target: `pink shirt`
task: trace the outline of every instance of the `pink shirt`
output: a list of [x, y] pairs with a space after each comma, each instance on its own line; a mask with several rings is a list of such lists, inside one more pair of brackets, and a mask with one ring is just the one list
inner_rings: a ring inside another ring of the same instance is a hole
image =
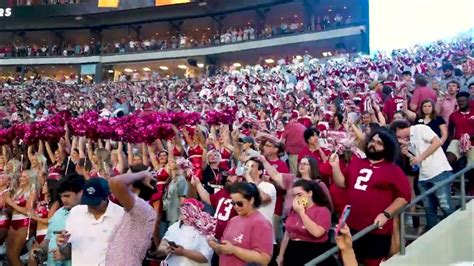
[[[289, 173], [291, 174], [282, 174], [282, 179], [283, 187], [287, 192], [285, 196], [283, 212], [284, 215], [288, 214], [292, 209], [292, 207], [294, 196], [292, 192], [291, 191], [291, 187], [292, 189], [293, 185], [299, 178], [295, 176], [296, 175]], [[325, 183], [320, 180], [316, 180], [317, 183], [326, 194], [332, 206], [332, 201], [330, 193], [328, 188]]]
[[[271, 225], [261, 213], [257, 211], [253, 211], [255, 212], [248, 216], [241, 216], [239, 215], [231, 219], [223, 234], [222, 240], [226, 240], [230, 242], [234, 245], [244, 249], [247, 249], [265, 253], [271, 256], [273, 249], [273, 230]], [[249, 264], [233, 255], [225, 255], [223, 254], [219, 256], [219, 265], [240, 266], [240, 265], [244, 266]]]
[[417, 109], [418, 111], [421, 106], [421, 102], [427, 99], [429, 99], [433, 101], [433, 103], [436, 103], [437, 99], [437, 95], [435, 91], [431, 88], [427, 87], [419, 87], [417, 88], [416, 88], [411, 99], [410, 104], [410, 105], [414, 104], [417, 106], [416, 111]]
[[328, 241], [328, 234], [331, 224], [331, 214], [329, 210], [325, 207], [321, 207], [314, 204], [311, 207], [305, 210], [306, 215], [314, 222], [323, 228], [324, 228], [325, 232], [323, 236], [317, 238], [310, 234], [309, 232], [305, 227], [301, 218], [295, 211], [291, 211], [286, 221], [285, 226], [288, 233], [290, 239], [296, 240], [319, 243]]
[[298, 122], [290, 122], [285, 128], [281, 138], [285, 139], [285, 150], [291, 155], [298, 155], [302, 149], [304, 149], [307, 145], [304, 139], [304, 132], [307, 128], [302, 124]]
[[135, 196], [135, 203], [133, 207], [130, 211], [125, 211], [121, 221], [115, 228], [109, 241], [109, 246], [106, 255], [106, 261], [105, 265], [141, 265], [147, 251], [151, 244], [152, 235], [157, 217], [157, 215], [153, 208], [146, 202], [142, 199]]
[[449, 116], [457, 110], [457, 102], [455, 98], [456, 97], [446, 97], [446, 98], [440, 101], [436, 102], [436, 110], [440, 112], [437, 113], [445, 120], [448, 125], [449, 123]]

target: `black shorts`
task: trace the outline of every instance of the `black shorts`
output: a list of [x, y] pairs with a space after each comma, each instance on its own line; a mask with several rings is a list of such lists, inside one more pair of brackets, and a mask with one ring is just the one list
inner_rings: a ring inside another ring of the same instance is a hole
[[[356, 255], [358, 261], [362, 261], [364, 259], [375, 259], [387, 257], [389, 253], [391, 245], [391, 241], [392, 235], [388, 235], [372, 234], [370, 233], [353, 242], [353, 248]], [[358, 231], [351, 230], [351, 234], [355, 235]]]

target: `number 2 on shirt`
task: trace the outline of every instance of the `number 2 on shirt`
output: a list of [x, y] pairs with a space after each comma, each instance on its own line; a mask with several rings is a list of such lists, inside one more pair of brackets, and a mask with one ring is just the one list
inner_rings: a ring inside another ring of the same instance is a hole
[[362, 183], [367, 183], [370, 179], [373, 173], [374, 172], [370, 169], [365, 169], [365, 168], [360, 170], [359, 175], [354, 186], [354, 188], [359, 190], [366, 191], [367, 187], [367, 185]]
[[[231, 199], [221, 198], [218, 203], [214, 217], [222, 221], [227, 221], [229, 218], [233, 207]], [[222, 210], [221, 212], [221, 208], [222, 206]]]

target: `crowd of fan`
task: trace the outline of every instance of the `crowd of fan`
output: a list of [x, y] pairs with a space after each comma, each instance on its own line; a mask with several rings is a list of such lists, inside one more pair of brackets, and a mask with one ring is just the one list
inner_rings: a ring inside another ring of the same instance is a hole
[[[245, 265], [249, 263], [277, 265], [302, 265], [331, 248], [331, 226], [347, 205], [352, 205], [347, 224], [334, 239], [342, 252], [318, 265], [336, 265], [336, 259], [341, 259], [345, 265], [378, 265], [384, 259], [397, 252], [397, 217], [392, 216], [417, 194], [422, 193], [450, 176], [466, 162], [474, 161], [474, 73], [473, 46], [470, 39], [450, 43], [437, 42], [425, 47], [394, 51], [388, 56], [338, 58], [323, 64], [308, 56], [287, 62], [280, 60], [278, 66], [265, 68], [259, 65], [220, 73], [212, 77], [75, 85], [39, 81], [30, 85], [9, 86], [3, 83], [0, 112], [2, 127], [42, 120], [59, 111], [69, 111], [75, 116], [90, 110], [98, 111], [103, 119], [135, 113], [183, 111], [204, 112], [211, 109], [220, 110], [234, 108], [236, 120], [230, 125], [207, 125], [204, 121], [194, 127], [173, 128], [174, 138], [158, 139], [152, 143], [130, 143], [87, 139], [69, 132], [57, 143], [42, 141], [28, 145], [17, 141], [2, 146], [0, 183], [2, 214], [0, 221], [0, 240], [6, 242], [6, 256], [10, 265], [21, 265], [20, 257], [28, 239], [33, 243], [29, 256], [30, 264], [46, 259], [52, 265], [140, 265], [144, 259], [149, 265], [160, 259], [169, 265]], [[436, 226], [438, 205], [445, 217], [455, 211], [451, 201], [451, 185], [447, 185], [422, 202], [428, 220], [424, 226], [415, 218], [408, 221], [422, 233]], [[352, 244], [349, 235], [376, 223], [380, 227]], [[472, 174], [465, 177], [472, 182]]]
[[336, 14], [332, 21], [329, 16], [318, 17], [314, 26], [304, 27], [301, 23], [295, 22], [288, 23], [283, 22], [279, 25], [268, 25], [259, 32], [251, 25], [247, 25], [239, 27], [232, 27], [226, 30], [218, 31], [214, 34], [208, 33], [203, 33], [201, 37], [196, 37], [196, 34], [179, 33], [170, 37], [165, 37], [153, 36], [139, 40], [131, 38], [118, 40], [111, 42], [92, 41], [84, 44], [67, 42], [63, 45], [43, 43], [44, 44], [32, 44], [23, 42], [19, 42], [6, 45], [0, 45], [0, 54], [7, 58], [14, 57], [72, 56], [85, 56], [105, 54], [125, 53], [149, 51], [157, 51], [171, 49], [177, 49], [203, 47], [214, 45], [228, 44], [259, 39], [263, 39], [290, 34], [309, 31], [320, 31], [343, 27], [344, 23], [348, 24], [352, 23], [350, 17], [343, 18], [340, 14]]

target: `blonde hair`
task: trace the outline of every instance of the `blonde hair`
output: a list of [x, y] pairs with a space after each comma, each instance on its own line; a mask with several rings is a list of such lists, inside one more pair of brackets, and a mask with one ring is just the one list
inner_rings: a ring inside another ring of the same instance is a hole
[[[38, 190], [39, 188], [38, 180], [38, 176], [36, 172], [32, 170], [24, 170], [21, 174], [25, 173], [28, 177], [28, 182], [30, 187], [29, 191]], [[13, 192], [15, 193], [18, 191], [19, 187], [19, 180], [20, 176], [16, 176], [16, 178], [12, 178], [11, 181]]]

